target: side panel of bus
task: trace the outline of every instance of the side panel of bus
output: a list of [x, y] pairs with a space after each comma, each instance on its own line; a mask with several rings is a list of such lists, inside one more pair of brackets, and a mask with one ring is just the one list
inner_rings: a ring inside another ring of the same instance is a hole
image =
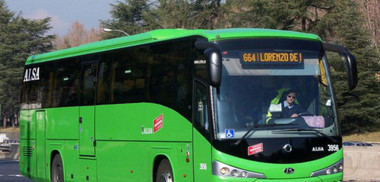
[[[175, 111], [159, 104], [145, 103], [138, 103], [134, 104], [125, 104], [96, 106], [96, 135], [97, 143], [96, 150], [102, 152], [97, 152], [98, 181], [142, 181], [151, 182], [153, 179], [153, 174], [156, 158], [166, 157], [171, 163], [175, 179], [182, 181], [192, 181], [192, 160], [190, 155], [192, 151], [191, 138], [192, 140], [192, 126], [188, 121]], [[158, 117], [162, 120], [162, 125], [155, 129], [154, 124]], [[189, 152], [189, 157], [186, 153]]]
[[34, 133], [33, 131], [35, 127], [34, 128], [34, 123], [32, 123], [32, 115], [30, 110], [21, 110], [20, 113], [20, 147], [20, 158], [19, 162], [21, 174], [25, 176], [31, 177], [31, 173], [34, 168], [35, 158], [34, 160], [35, 152], [33, 151], [34, 145]]
[[36, 176], [41, 179], [45, 179], [46, 177], [46, 167], [44, 166], [47, 166], [46, 159], [46, 114], [44, 110], [37, 110], [35, 114], [36, 114], [36, 121], [35, 119], [36, 125], [36, 142], [35, 149], [37, 154], [38, 152], [38, 155], [36, 155]]

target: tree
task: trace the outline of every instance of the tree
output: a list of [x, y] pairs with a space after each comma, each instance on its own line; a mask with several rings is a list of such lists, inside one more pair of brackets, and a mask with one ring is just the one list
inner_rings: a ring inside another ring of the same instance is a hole
[[[210, 29], [222, 27], [225, 25], [221, 21], [223, 18], [223, 8], [221, 5], [221, 0], [164, 0], [152, 1], [144, 0], [138, 1], [126, 0], [123, 2], [120, 1], [116, 4], [112, 4], [112, 9], [111, 11], [112, 19], [102, 21], [103, 26], [109, 28], [117, 30], [122, 30], [130, 34], [134, 34], [144, 32], [155, 29], [170, 28], [203, 28]], [[114, 32], [111, 34], [107, 34], [103, 37], [107, 38], [122, 36], [119, 32]]]
[[[102, 25], [107, 28], [126, 31], [130, 35], [146, 31], [150, 29], [143, 16], [150, 11], [150, 5], [147, 0], [141, 0], [137, 1], [131, 0], [125, 0], [125, 2], [118, 1], [117, 4], [111, 4], [112, 8], [111, 12], [112, 19], [102, 21]], [[106, 38], [125, 36], [119, 33], [121, 32], [111, 32], [103, 35], [105, 39]]]
[[100, 30], [92, 28], [91, 30], [86, 30], [86, 29], [83, 24], [79, 23], [80, 22], [75, 21], [72, 25], [69, 31], [66, 35], [62, 37], [56, 36], [56, 37], [53, 42], [54, 46], [56, 50], [73, 47], [83, 44], [100, 40], [101, 38], [100, 34]]
[[358, 63], [359, 81], [357, 88], [349, 93], [343, 91], [347, 89], [342, 61], [338, 59], [331, 59], [331, 65], [333, 69], [334, 80], [336, 88], [340, 113], [343, 132], [348, 133], [355, 132], [372, 131], [380, 128], [380, 92], [379, 94], [380, 84], [376, 79], [376, 74], [380, 69], [380, 65], [378, 61], [380, 57], [371, 43], [369, 34], [367, 29], [363, 28], [365, 23], [363, 15], [359, 10], [360, 5], [351, 0], [349, 1], [339, 1], [337, 7], [334, 11], [335, 17], [335, 25], [333, 29], [335, 36], [335, 41], [345, 46], [352, 51], [356, 58]]
[[19, 15], [15, 15], [15, 13], [11, 12], [6, 5], [4, 0], [0, 0], [0, 104], [2, 104], [3, 112], [7, 115], [12, 115], [18, 111], [21, 85], [23, 74], [23, 66], [28, 56], [48, 51], [52, 48], [51, 40], [55, 37], [52, 35], [46, 35], [47, 31], [51, 28], [49, 24], [51, 18], [47, 18], [38, 20], [32, 20], [26, 19]]
[[323, 23], [328, 16], [326, 16], [335, 6], [335, 0], [322, 0], [318, 1], [302, 0], [293, 1], [291, 0], [253, 0], [249, 1], [245, 0], [236, 0], [234, 1], [228, 1], [226, 5], [229, 7], [228, 17], [231, 22], [233, 27], [255, 27], [288, 30], [296, 30], [304, 32], [312, 32], [320, 35], [324, 33], [326, 27]]
[[193, 22], [192, 26], [187, 28], [203, 28], [207, 29], [224, 28], [229, 24], [223, 20], [225, 20], [226, 10], [224, 4], [220, 1], [222, 0], [195, 0], [191, 5], [191, 17], [189, 21]]
[[[380, 13], [380, 0], [355, 0], [356, 3], [361, 6], [360, 11], [365, 18], [365, 27], [369, 30], [371, 37], [371, 39], [372, 43], [377, 50], [378, 53], [380, 53], [380, 17], [379, 19]], [[380, 64], [380, 59], [379, 62]]]

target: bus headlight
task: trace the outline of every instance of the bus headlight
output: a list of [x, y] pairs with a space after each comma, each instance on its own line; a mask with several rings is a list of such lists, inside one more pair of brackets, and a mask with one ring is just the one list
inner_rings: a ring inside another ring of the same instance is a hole
[[311, 175], [311, 177], [314, 177], [324, 175], [334, 174], [339, 172], [343, 172], [343, 159], [334, 164], [328, 167], [318, 171], [313, 172]]
[[248, 171], [233, 167], [217, 161], [214, 161], [212, 165], [212, 171], [213, 175], [229, 177], [251, 178], [266, 178], [264, 174], [253, 172]]
[[220, 172], [222, 175], [226, 175], [229, 174], [230, 170], [230, 169], [226, 167], [222, 167], [220, 170]]

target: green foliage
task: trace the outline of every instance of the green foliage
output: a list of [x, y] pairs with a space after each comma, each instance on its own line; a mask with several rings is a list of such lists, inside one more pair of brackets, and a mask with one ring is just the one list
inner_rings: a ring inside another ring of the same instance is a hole
[[[125, 2], [118, 1], [117, 4], [111, 4], [112, 8], [111, 12], [112, 19], [108, 20], [102, 21], [103, 26], [107, 28], [118, 30], [122, 30], [130, 34], [134, 34], [143, 32], [148, 29], [148, 25], [144, 20], [143, 16], [150, 11], [150, 7], [148, 1], [149, 0], [141, 0], [137, 1], [131, 0], [125, 0]], [[105, 39], [106, 38], [122, 36], [124, 35], [119, 32], [112, 32], [104, 35]]]
[[50, 35], [45, 36], [46, 32], [51, 28], [49, 24], [50, 20], [49, 18], [38, 20], [29, 20], [24, 18], [19, 15], [16, 15], [7, 8], [4, 0], [0, 0], [0, 103], [3, 107], [3, 111], [6, 115], [15, 114], [18, 110], [21, 84], [23, 72], [23, 67], [27, 57], [33, 54], [45, 52], [53, 47], [52, 46], [51, 42], [54, 37]]
[[343, 62], [339, 59], [330, 59], [330, 62], [333, 68], [333, 77], [336, 93], [338, 100], [341, 125], [344, 133], [352, 133], [378, 130], [380, 127], [380, 91], [380, 83], [375, 78], [375, 73], [380, 70], [380, 66], [378, 62], [379, 56], [371, 44], [367, 30], [363, 29], [364, 25], [364, 20], [358, 9], [359, 5], [352, 1], [339, 1], [333, 12], [334, 16], [332, 16], [335, 26], [331, 28], [335, 33], [335, 41], [347, 47], [355, 56], [357, 61], [359, 82], [358, 83], [357, 88], [350, 92], [346, 92], [347, 88], [346, 76], [343, 67], [345, 67], [337, 62]]
[[[253, 0], [249, 1], [245, 0], [237, 0], [233, 1], [228, 1], [226, 6], [230, 7], [228, 13], [229, 21], [231, 21], [233, 27], [256, 27], [277, 29], [290, 30], [296, 30], [306, 32], [313, 32], [322, 35], [326, 30], [326, 20], [329, 16], [326, 16], [333, 8], [335, 4], [335, 0], [323, 0], [319, 1], [301, 0], [294, 1], [292, 0]], [[320, 15], [324, 13], [324, 17]]]
[[[223, 26], [221, 19], [223, 18], [222, 14], [223, 10], [221, 6], [221, 0], [162, 0], [154, 1], [144, 0], [138, 1], [128, 0], [124, 0], [124, 2], [119, 1], [118, 3], [112, 5], [113, 9], [111, 11], [112, 19], [102, 21], [103, 26], [115, 30], [122, 30], [130, 34], [134, 34], [156, 29], [169, 28], [204, 28], [211, 29]], [[124, 35], [116, 31], [111, 33], [107, 33], [103, 36], [106, 38], [124, 36]]]

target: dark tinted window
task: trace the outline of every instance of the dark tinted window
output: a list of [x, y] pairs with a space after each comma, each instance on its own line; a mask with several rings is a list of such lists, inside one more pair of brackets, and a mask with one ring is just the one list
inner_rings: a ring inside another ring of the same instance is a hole
[[176, 110], [190, 119], [191, 113], [191, 100], [192, 78], [192, 67], [195, 56], [193, 53], [193, 40], [186, 39], [188, 40], [179, 40], [168, 42], [168, 43], [151, 46], [151, 50], [153, 57], [153, 61], [150, 62], [150, 67], [151, 72], [150, 77], [150, 99], [154, 102], [167, 106]]
[[208, 137], [209, 131], [210, 125], [209, 127], [208, 112], [209, 114], [208, 109], [209, 108], [208, 103], [208, 92], [207, 87], [203, 84], [197, 81], [196, 83], [195, 81], [194, 98], [194, 102], [193, 106], [194, 108], [193, 112], [194, 118], [193, 124], [204, 136]]
[[22, 103], [21, 108], [24, 109], [32, 109], [39, 108], [43, 107], [43, 103], [47, 98], [48, 90], [48, 86], [46, 82], [46, 78], [44, 74], [42, 73], [45, 68], [46, 70], [46, 66], [39, 64], [37, 65], [29, 65], [25, 67], [24, 71], [23, 86], [23, 90], [21, 98]]
[[[49, 107], [72, 106], [78, 104], [78, 95], [79, 73], [78, 62], [74, 59], [67, 59], [57, 62], [57, 61], [26, 66], [24, 73], [23, 90], [21, 98], [22, 100], [22, 109], [26, 109], [45, 108]], [[33, 80], [25, 78], [26, 70], [32, 70], [34, 69], [38, 69], [38, 79]]]
[[97, 72], [97, 63], [95, 59], [94, 61], [86, 62], [82, 62], [81, 67], [82, 67], [81, 72], [81, 95], [80, 102], [81, 100], [81, 105], [94, 105], [95, 103], [95, 88]]
[[21, 93], [21, 109], [29, 109], [27, 108], [28, 100], [27, 98], [28, 94], [28, 84], [24, 83], [22, 85], [23, 87]]
[[78, 96], [79, 74], [79, 69], [78, 62], [75, 58], [57, 62], [55, 62], [51, 65], [56, 69], [49, 71], [49, 83], [53, 85], [50, 86], [53, 88], [52, 99], [52, 103], [47, 105], [51, 105], [51, 107], [68, 106], [78, 105]]
[[110, 52], [104, 54], [103, 59], [99, 66], [99, 79], [97, 99], [98, 99], [97, 103], [100, 104], [123, 103], [134, 102], [139, 102], [146, 101], [147, 87], [147, 55], [143, 48], [131, 48], [129, 49], [124, 49], [116, 51]]
[[192, 69], [194, 62], [199, 56], [198, 51], [193, 47], [194, 39], [183, 39], [168, 42], [123, 49], [115, 51], [104, 53], [99, 68], [99, 78], [97, 98], [97, 104], [104, 104], [125, 103], [136, 102], [152, 102], [164, 105], [174, 109], [190, 119], [191, 113], [191, 109]]
[[81, 105], [91, 105], [96, 101], [97, 104], [109, 104], [143, 102], [151, 102], [161, 104], [177, 111], [189, 119], [191, 118], [191, 102], [192, 76], [194, 72], [199, 77], [206, 78], [207, 72], [205, 63], [199, 62], [196, 70], [193, 69], [196, 60], [204, 60], [202, 53], [194, 48], [194, 38], [187, 38], [173, 41], [116, 50], [98, 54], [94, 64], [87, 64], [94, 60], [93, 55], [82, 56], [79, 58], [71, 58], [62, 60], [39, 64], [41, 77], [40, 84], [33, 83], [33, 89], [26, 82], [22, 96], [23, 103], [29, 103], [37, 101], [42, 103], [42, 107], [49, 107], [72, 106], [79, 104], [79, 97], [81, 97]]
[[112, 56], [105, 54], [102, 59], [102, 60], [99, 64], [98, 80], [97, 89], [97, 95], [96, 100], [97, 104], [110, 104], [112, 99], [110, 98], [111, 94], [111, 90], [112, 72]]

